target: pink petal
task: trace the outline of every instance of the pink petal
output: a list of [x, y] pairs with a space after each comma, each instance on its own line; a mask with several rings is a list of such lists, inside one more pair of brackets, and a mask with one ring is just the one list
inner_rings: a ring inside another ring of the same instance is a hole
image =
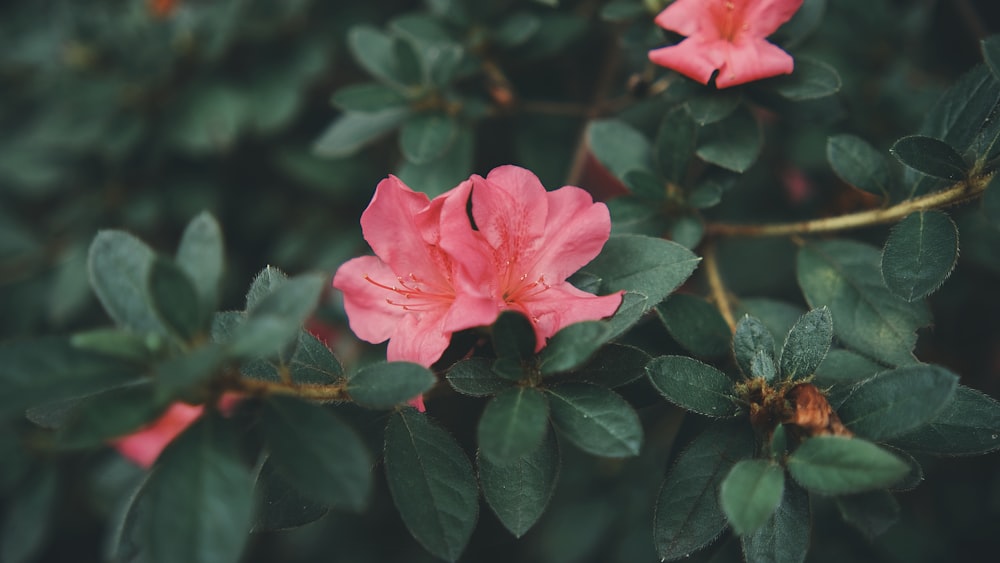
[[432, 206], [441, 200], [437, 231], [438, 239], [435, 243], [441, 247], [452, 264], [448, 266], [452, 276], [451, 283], [457, 293], [475, 294], [483, 297], [492, 295], [493, 291], [490, 285], [495, 280], [492, 250], [486, 242], [481, 233], [473, 229], [468, 214], [468, 206], [473, 187], [473, 181], [468, 180], [446, 193], [447, 198], [438, 197], [432, 202]]
[[761, 39], [752, 39], [738, 45], [732, 45], [729, 49], [728, 59], [721, 68], [716, 80], [716, 86], [720, 89], [774, 76], [791, 73], [794, 68], [793, 58], [787, 53], [775, 45]]
[[361, 339], [371, 343], [381, 343], [392, 335], [406, 311], [397, 306], [391, 305], [386, 301], [394, 293], [372, 283], [368, 279], [390, 287], [396, 284], [396, 274], [378, 258], [373, 256], [365, 256], [350, 260], [339, 268], [334, 277], [333, 286], [344, 293], [344, 306], [348, 317], [351, 330]]
[[453, 332], [481, 326], [489, 326], [495, 321], [500, 312], [500, 307], [497, 301], [490, 296], [482, 296], [477, 294], [459, 293], [450, 308], [441, 320], [440, 328], [450, 336]]
[[541, 247], [531, 271], [532, 279], [542, 275], [549, 284], [561, 282], [591, 261], [598, 255], [609, 237], [611, 228], [610, 216], [606, 205], [594, 202], [590, 194], [584, 190], [573, 186], [566, 186], [547, 194], [549, 212], [546, 221]]
[[655, 17], [655, 23], [665, 29], [687, 36], [696, 35], [710, 23], [707, 19], [708, 15], [707, 5], [710, 0], [677, 0], [668, 6]]
[[802, 5], [803, 0], [755, 0], [749, 2], [744, 18], [744, 23], [749, 27], [748, 35], [763, 38], [772, 34], [783, 24], [792, 18]]
[[143, 429], [113, 442], [114, 447], [125, 457], [142, 467], [147, 469], [152, 466], [164, 448], [198, 418], [203, 412], [203, 406], [195, 406], [178, 402], [172, 404], [159, 419]]
[[[527, 271], [531, 264], [522, 260], [535, 256], [540, 250], [546, 226], [547, 206], [546, 191], [536, 176], [523, 168], [508, 165], [494, 168], [485, 179], [473, 175], [472, 214], [480, 233], [493, 250], [493, 259], [498, 270], [515, 279]], [[501, 279], [501, 286], [507, 287], [509, 279]]]
[[428, 367], [438, 360], [449, 344], [451, 333], [442, 330], [443, 309], [424, 312], [420, 315], [410, 314], [401, 318], [396, 326], [396, 330], [390, 338], [387, 350], [387, 361], [409, 361]]
[[536, 351], [544, 347], [546, 339], [570, 324], [590, 320], [599, 320], [614, 314], [622, 300], [622, 292], [604, 296], [596, 296], [578, 289], [566, 282], [550, 287], [529, 300], [520, 302], [520, 307], [511, 307], [519, 310], [523, 308], [524, 312], [534, 321], [538, 339]]
[[648, 55], [650, 60], [656, 64], [669, 68], [703, 84], [708, 84], [712, 74], [724, 64], [727, 50], [730, 44], [723, 40], [717, 40], [707, 41], [696, 36], [684, 40], [676, 45], [653, 50]]

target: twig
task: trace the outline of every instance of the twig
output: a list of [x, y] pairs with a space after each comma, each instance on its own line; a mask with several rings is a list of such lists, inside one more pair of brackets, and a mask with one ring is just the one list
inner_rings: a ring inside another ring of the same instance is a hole
[[703, 257], [705, 268], [705, 272], [710, 289], [712, 298], [719, 310], [723, 318], [729, 327], [731, 332], [735, 332], [736, 327], [736, 323], [727, 291], [719, 273], [718, 264], [716, 254], [716, 245], [711, 242], [705, 246]]

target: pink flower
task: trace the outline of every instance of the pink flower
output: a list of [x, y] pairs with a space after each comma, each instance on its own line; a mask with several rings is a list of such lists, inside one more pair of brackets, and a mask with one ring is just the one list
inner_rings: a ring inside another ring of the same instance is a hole
[[372, 201], [361, 218], [363, 233], [376, 255], [356, 258], [339, 267], [332, 285], [344, 292], [344, 303], [352, 330], [362, 339], [376, 344], [388, 340], [387, 360], [409, 360], [428, 367], [440, 358], [455, 331], [492, 324], [502, 310], [517, 310], [528, 316], [536, 327], [537, 349], [544, 347], [545, 340], [567, 324], [611, 316], [621, 302], [621, 294], [595, 296], [572, 287], [564, 279], [598, 255], [610, 233], [610, 220], [606, 205], [595, 203], [585, 191], [570, 186], [548, 193], [531, 172], [514, 166], [500, 166], [484, 178], [476, 175], [433, 200], [413, 191], [392, 175], [379, 183]]
[[190, 405], [178, 402], [173, 404], [154, 422], [145, 428], [117, 440], [113, 444], [123, 456], [134, 462], [139, 466], [147, 469], [151, 467], [163, 449], [198, 418], [202, 415], [204, 407], [200, 405]]
[[765, 40], [798, 10], [804, 0], [677, 0], [661, 12], [654, 20], [659, 26], [686, 36], [679, 44], [650, 51], [649, 57], [652, 62], [670, 68], [706, 85], [715, 71], [720, 71], [715, 82], [719, 89], [792, 72], [794, 65], [792, 57], [780, 48]]

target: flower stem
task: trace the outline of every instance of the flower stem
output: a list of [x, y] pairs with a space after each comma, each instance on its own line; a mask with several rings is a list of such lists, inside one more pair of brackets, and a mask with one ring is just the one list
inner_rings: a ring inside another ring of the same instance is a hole
[[905, 200], [895, 205], [885, 208], [867, 210], [838, 216], [791, 223], [759, 224], [744, 224], [710, 223], [706, 224], [706, 234], [710, 236], [739, 236], [754, 237], [781, 236], [810, 233], [832, 232], [894, 222], [899, 220], [914, 212], [946, 207], [971, 200], [982, 194], [992, 177], [991, 173], [972, 177], [952, 185], [944, 190]]
[[736, 327], [736, 323], [728, 293], [720, 276], [716, 254], [716, 244], [710, 243], [705, 246], [703, 258], [705, 266], [705, 272], [710, 289], [712, 298], [719, 310], [723, 318], [729, 327], [731, 332], [735, 332]]
[[251, 395], [268, 395], [273, 394], [292, 395], [305, 400], [322, 403], [350, 400], [346, 388], [346, 383], [327, 384], [300, 384], [259, 380], [240, 377], [229, 381], [229, 390], [245, 393]]

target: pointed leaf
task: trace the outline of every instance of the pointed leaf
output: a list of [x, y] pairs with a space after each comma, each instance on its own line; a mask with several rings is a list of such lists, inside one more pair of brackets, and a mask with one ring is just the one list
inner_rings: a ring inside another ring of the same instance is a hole
[[182, 236], [175, 259], [176, 264], [188, 275], [200, 299], [202, 310], [214, 311], [217, 304], [219, 287], [224, 268], [224, 247], [221, 228], [215, 218], [209, 212], [202, 212], [188, 223]]
[[751, 362], [750, 369], [750, 376], [753, 378], [761, 378], [769, 382], [773, 381], [777, 378], [778, 370], [772, 355], [765, 350], [758, 350], [755, 354]]
[[560, 457], [558, 442], [550, 430], [537, 447], [512, 462], [498, 465], [481, 456], [478, 459], [479, 476], [485, 500], [501, 522], [515, 537], [520, 537], [529, 530], [543, 513], [554, 491], [559, 471]]
[[530, 387], [518, 387], [500, 392], [486, 405], [478, 424], [478, 442], [481, 454], [494, 465], [505, 465], [527, 455], [539, 445], [548, 427], [548, 405], [542, 392]]
[[904, 164], [924, 174], [938, 178], [954, 181], [965, 179], [969, 168], [959, 153], [945, 142], [934, 138], [918, 135], [913, 135], [898, 139], [890, 149], [890, 153]]
[[547, 390], [552, 420], [558, 431], [582, 450], [595, 455], [607, 457], [630, 457], [638, 454], [643, 440], [642, 426], [634, 409], [623, 399], [611, 390], [587, 383], [566, 383]]
[[446, 377], [449, 383], [455, 391], [467, 395], [480, 397], [493, 395], [511, 387], [515, 383], [511, 380], [497, 376], [493, 371], [491, 360], [484, 358], [470, 358], [455, 363], [448, 370]]
[[468, 458], [452, 437], [427, 417], [410, 408], [404, 408], [391, 414], [386, 430], [384, 455], [388, 485], [394, 502], [411, 534], [422, 546], [434, 555], [448, 561], [456, 561], [468, 542], [475, 525], [478, 514], [478, 487]]
[[245, 311], [248, 312], [255, 308], [262, 299], [274, 291], [289, 278], [287, 275], [279, 269], [271, 266], [265, 266], [254, 278], [246, 295], [245, 302]]
[[650, 361], [646, 368], [647, 373], [654, 387], [669, 401], [687, 410], [708, 416], [719, 417], [734, 416], [738, 410], [733, 393], [733, 384], [731, 379], [713, 367], [691, 358], [680, 356], [661, 356]]
[[781, 501], [783, 495], [785, 479], [782, 467], [770, 461], [758, 459], [740, 461], [733, 466], [721, 483], [719, 495], [720, 505], [735, 533], [741, 536], [751, 534], [761, 528], [774, 513]]
[[305, 274], [285, 281], [255, 304], [248, 312], [246, 320], [234, 329], [229, 345], [230, 352], [233, 356], [247, 358], [272, 357], [282, 351], [287, 346], [295, 343], [303, 325], [315, 308], [322, 292], [328, 283], [327, 276], [320, 274]]
[[587, 272], [601, 278], [601, 293], [606, 294], [621, 290], [637, 292], [647, 297], [646, 307], [655, 306], [688, 278], [701, 260], [689, 250], [678, 244], [657, 238], [638, 235], [616, 235], [610, 237], [599, 255], [583, 269]]
[[773, 357], [775, 346], [773, 336], [766, 326], [756, 318], [746, 314], [738, 323], [733, 338], [733, 353], [738, 365], [745, 375], [749, 377], [753, 375], [755, 370], [753, 368], [755, 361], [760, 367], [763, 358], [757, 359], [759, 355], [770, 356], [772, 365], [774, 364]]
[[59, 447], [74, 448], [92, 448], [100, 445], [113, 438], [125, 435], [156, 419], [167, 408], [167, 402], [157, 398], [153, 385], [146, 383], [116, 388], [84, 399], [71, 409], [67, 420], [61, 425], [56, 435], [56, 442]]
[[927, 424], [892, 440], [893, 444], [910, 452], [943, 456], [963, 456], [980, 455], [1000, 449], [1000, 402], [982, 392], [959, 385], [952, 399], [936, 417]]
[[787, 380], [803, 379], [812, 375], [823, 361], [829, 349], [833, 335], [833, 324], [832, 317], [828, 308], [824, 306], [810, 311], [801, 317], [789, 332], [784, 343], [780, 359], [782, 377]]
[[907, 301], [914, 301], [933, 293], [950, 275], [958, 259], [958, 230], [956, 225], [945, 213], [938, 211], [923, 211], [909, 215], [892, 229], [883, 250], [881, 266], [882, 275], [889, 290]]
[[849, 494], [885, 488], [902, 479], [909, 471], [909, 466], [899, 458], [872, 443], [856, 438], [837, 436], [817, 436], [807, 440], [787, 459], [787, 467], [791, 475], [800, 485], [813, 492], [829, 495]]
[[371, 409], [390, 409], [414, 398], [429, 390], [436, 382], [436, 377], [432, 371], [418, 364], [410, 362], [391, 362], [373, 364], [362, 369], [348, 379], [347, 391], [357, 404]]
[[881, 153], [864, 140], [854, 135], [846, 134], [832, 136], [828, 138], [826, 148], [826, 157], [833, 170], [840, 179], [856, 188], [885, 198], [889, 197], [891, 185], [890, 171], [886, 160]]
[[739, 107], [742, 100], [742, 94], [737, 90], [721, 90], [705, 89], [700, 92], [698, 96], [693, 97], [684, 104], [684, 108], [688, 114], [698, 125], [703, 126], [717, 122], [730, 116]]

